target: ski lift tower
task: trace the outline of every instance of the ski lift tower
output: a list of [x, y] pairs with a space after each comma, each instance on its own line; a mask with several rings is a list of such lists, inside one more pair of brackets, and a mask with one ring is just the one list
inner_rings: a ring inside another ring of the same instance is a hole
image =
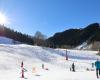
[[68, 52], [66, 48], [66, 60], [68, 60], [68, 53], [67, 55]]

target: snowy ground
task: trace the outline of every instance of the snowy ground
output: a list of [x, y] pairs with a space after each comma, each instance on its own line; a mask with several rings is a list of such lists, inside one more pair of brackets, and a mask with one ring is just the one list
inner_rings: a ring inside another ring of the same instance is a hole
[[[53, 49], [42, 47], [26, 45], [25, 44], [19, 45], [9, 45], [5, 44], [7, 45], [0, 45], [0, 80], [99, 80], [96, 78], [95, 71], [90, 71], [92, 70], [90, 69], [95, 70], [95, 66], [93, 69], [91, 64], [98, 58], [100, 58], [100, 57], [96, 56], [97, 51], [87, 51], [71, 50], [67, 50], [67, 54], [68, 54], [69, 59], [67, 62], [65, 59], [66, 50], [58, 49]], [[21, 64], [22, 60], [24, 63], [24, 68], [28, 70], [25, 73], [25, 78], [20, 78], [21, 76]], [[75, 64], [76, 72], [71, 72], [70, 69], [71, 65], [74, 61]], [[42, 64], [46, 65], [45, 66], [45, 69], [42, 69]], [[86, 70], [88, 67], [89, 71]], [[47, 69], [49, 70], [46, 70]]]

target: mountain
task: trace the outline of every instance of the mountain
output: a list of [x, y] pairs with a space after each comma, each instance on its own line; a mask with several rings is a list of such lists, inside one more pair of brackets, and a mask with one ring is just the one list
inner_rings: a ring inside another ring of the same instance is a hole
[[95, 23], [91, 24], [84, 28], [80, 29], [72, 29], [66, 30], [62, 32], [55, 33], [55, 35], [47, 39], [49, 40], [46, 40], [52, 45], [50, 46], [58, 47], [73, 48], [79, 45], [80, 45], [85, 42], [88, 44], [92, 43], [96, 41], [100, 41], [100, 35], [99, 37], [100, 31], [100, 27], [99, 23]]

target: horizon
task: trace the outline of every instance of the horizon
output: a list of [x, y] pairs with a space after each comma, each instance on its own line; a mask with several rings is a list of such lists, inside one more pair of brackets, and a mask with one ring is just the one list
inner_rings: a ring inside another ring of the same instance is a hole
[[55, 33], [64, 31], [65, 30], [73, 28], [83, 28], [87, 26], [92, 23], [98, 23], [100, 22], [100, 18], [99, 17], [100, 13], [99, 9], [100, 5], [99, 6], [100, 1], [96, 0], [95, 1], [87, 0], [82, 1], [78, 0], [76, 1], [78, 2], [71, 0], [37, 0], [28, 0], [30, 1], [22, 0], [8, 0], [0, 0], [0, 12], [4, 14], [8, 19], [8, 20], [9, 21], [4, 24], [5, 26], [17, 31], [20, 32], [33, 36], [35, 36], [34, 35], [36, 31], [39, 31], [48, 37], [50, 37], [54, 35]]

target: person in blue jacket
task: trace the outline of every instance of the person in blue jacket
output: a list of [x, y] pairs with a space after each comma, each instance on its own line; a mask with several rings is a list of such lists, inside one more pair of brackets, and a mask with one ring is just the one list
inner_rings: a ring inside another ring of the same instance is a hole
[[96, 75], [98, 79], [100, 75], [100, 60], [96, 59], [98, 60], [95, 62], [96, 71]]

